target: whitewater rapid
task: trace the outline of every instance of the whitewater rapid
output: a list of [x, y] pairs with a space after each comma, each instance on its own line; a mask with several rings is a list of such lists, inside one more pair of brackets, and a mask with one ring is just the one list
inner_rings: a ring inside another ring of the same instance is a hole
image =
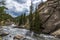
[[[10, 33], [7, 35], [2, 37], [2, 40], [15, 40], [13, 39], [15, 35], [16, 36], [16, 35], [22, 35], [23, 36], [23, 39], [20, 39], [20, 40], [60, 40], [60, 39], [56, 38], [54, 36], [46, 35], [45, 34], [40, 34], [39, 37], [35, 37], [35, 36], [33, 36], [33, 33], [29, 33], [29, 30], [26, 29], [22, 29], [22, 28], [13, 28], [13, 26], [4, 26], [4, 28], [3, 29], [6, 32]], [[25, 38], [25, 39], [24, 39]]]

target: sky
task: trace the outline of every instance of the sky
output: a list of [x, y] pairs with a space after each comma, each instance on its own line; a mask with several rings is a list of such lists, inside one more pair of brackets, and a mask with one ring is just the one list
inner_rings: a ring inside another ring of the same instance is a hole
[[[31, 8], [29, 8], [31, 5], [31, 0], [6, 0], [5, 3], [6, 3], [6, 7], [9, 9], [5, 11], [13, 17], [16, 17], [22, 14], [22, 13], [26, 13], [28, 15], [30, 10], [29, 9]], [[41, 3], [41, 0], [32, 0], [33, 4], [33, 8], [37, 7], [35, 6]], [[46, 0], [43, 1], [45, 2]]]

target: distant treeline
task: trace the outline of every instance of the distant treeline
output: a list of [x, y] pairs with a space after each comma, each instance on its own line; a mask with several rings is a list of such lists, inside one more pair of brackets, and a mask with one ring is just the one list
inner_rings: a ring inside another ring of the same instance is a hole
[[[40, 15], [38, 11], [38, 6], [36, 6], [35, 11], [34, 13], [33, 10], [33, 3], [31, 1], [30, 11], [29, 15], [26, 16], [26, 13], [22, 13], [20, 16], [16, 17], [16, 21], [18, 22], [18, 26], [25, 25], [27, 26], [26, 27], [28, 26], [30, 30], [35, 32], [36, 33], [40, 34], [42, 29], [44, 29], [40, 26], [42, 26], [42, 20], [40, 19]], [[27, 25], [25, 24], [29, 24]], [[42, 4], [43, 4], [43, 3], [42, 2]]]
[[7, 22], [9, 21], [7, 20], [13, 21], [14, 19], [11, 15], [7, 14], [5, 10], [7, 10], [9, 9], [5, 7], [5, 3], [4, 0], [2, 0], [0, 3], [0, 5], [3, 5], [1, 6], [0, 7], [0, 25], [4, 25], [6, 21]]

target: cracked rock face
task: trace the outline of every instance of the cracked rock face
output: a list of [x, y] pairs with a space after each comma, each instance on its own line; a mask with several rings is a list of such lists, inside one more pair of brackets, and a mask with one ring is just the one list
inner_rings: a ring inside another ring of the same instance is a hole
[[[47, 2], [42, 7], [39, 8], [40, 11], [39, 12], [40, 12], [40, 16], [41, 16], [42, 21], [44, 22], [49, 17], [49, 19], [45, 23], [43, 26], [44, 27], [43, 33], [51, 33], [51, 32], [54, 32], [56, 30], [60, 28], [60, 0], [47, 0]], [[41, 9], [42, 9], [42, 10]], [[52, 14], [52, 15], [51, 14]], [[51, 15], [51, 16], [50, 15]], [[49, 16], [50, 16], [50, 17]]]

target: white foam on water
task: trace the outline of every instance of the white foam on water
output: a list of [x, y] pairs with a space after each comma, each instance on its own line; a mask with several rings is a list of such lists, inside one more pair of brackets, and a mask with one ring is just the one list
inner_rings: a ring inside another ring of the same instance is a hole
[[[21, 35], [25, 38], [27, 39], [25, 40], [41, 40], [39, 39], [44, 40], [56, 40], [54, 39], [59, 40], [60, 40], [60, 39], [57, 39], [53, 36], [42, 34], [40, 34], [40, 37], [33, 38], [33, 34], [35, 33], [31, 32], [33, 33], [29, 33], [29, 30], [25, 29], [13, 28], [11, 26], [7, 27], [9, 26], [5, 26], [3, 29], [3, 31], [8, 32], [9, 32], [9, 35], [3, 37], [3, 40], [13, 40], [14, 36], [17, 35]], [[29, 34], [31, 36], [28, 36]], [[28, 35], [26, 35], [27, 33]], [[23, 40], [23, 39], [22, 38], [22, 40]]]

